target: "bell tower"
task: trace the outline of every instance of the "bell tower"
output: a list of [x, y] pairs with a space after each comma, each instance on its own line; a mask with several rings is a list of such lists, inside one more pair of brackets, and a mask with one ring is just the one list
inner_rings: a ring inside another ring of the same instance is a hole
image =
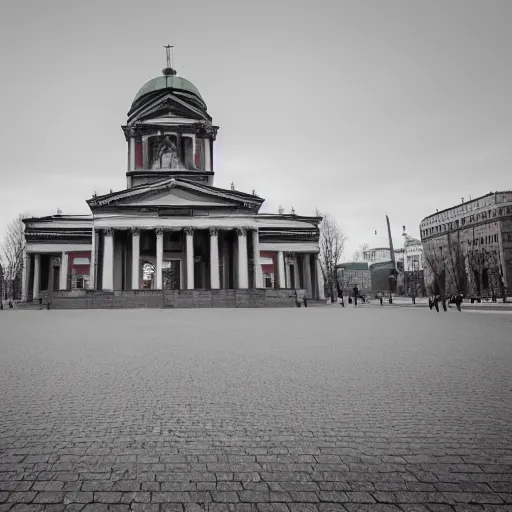
[[147, 82], [138, 92], [128, 113], [128, 122], [123, 128], [127, 143], [128, 170], [126, 174], [128, 188], [162, 179], [170, 176], [195, 181], [212, 186], [214, 174], [213, 157], [213, 144], [216, 138], [218, 127], [213, 125], [205, 102], [197, 88], [190, 81], [178, 76], [172, 62], [172, 45], [165, 46], [167, 61], [161, 75]]

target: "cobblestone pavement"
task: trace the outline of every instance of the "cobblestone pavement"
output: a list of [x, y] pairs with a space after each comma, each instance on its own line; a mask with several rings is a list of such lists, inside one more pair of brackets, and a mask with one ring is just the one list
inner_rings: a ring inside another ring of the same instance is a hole
[[427, 308], [311, 308], [307, 309], [122, 311], [7, 311], [0, 314], [0, 512], [64, 511], [77, 512], [273, 512], [413, 512], [512, 511], [512, 319], [511, 315], [433, 314]]

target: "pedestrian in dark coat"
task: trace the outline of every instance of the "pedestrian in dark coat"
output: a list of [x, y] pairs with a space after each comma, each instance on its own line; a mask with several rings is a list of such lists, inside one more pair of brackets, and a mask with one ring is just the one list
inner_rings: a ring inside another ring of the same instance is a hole
[[440, 297], [439, 296], [435, 296], [434, 299], [434, 306], [437, 312], [439, 313], [439, 301]]
[[460, 295], [459, 293], [455, 299], [455, 302], [458, 310], [461, 312], [461, 305], [463, 301], [463, 296], [461, 292]]
[[354, 302], [354, 304], [357, 308], [357, 302], [359, 291], [357, 285], [353, 287]]

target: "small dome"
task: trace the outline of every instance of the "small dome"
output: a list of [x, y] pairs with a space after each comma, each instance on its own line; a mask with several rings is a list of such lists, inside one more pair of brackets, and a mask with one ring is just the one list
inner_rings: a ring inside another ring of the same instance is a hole
[[197, 88], [189, 81], [180, 77], [169, 75], [164, 75], [152, 79], [143, 85], [137, 93], [132, 104], [132, 107], [145, 95], [166, 89], [174, 90], [191, 94], [196, 98], [203, 109], [206, 110], [206, 104]]

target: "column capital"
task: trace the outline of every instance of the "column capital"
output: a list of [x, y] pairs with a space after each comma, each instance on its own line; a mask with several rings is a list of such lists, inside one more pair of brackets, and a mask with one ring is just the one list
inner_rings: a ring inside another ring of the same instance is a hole
[[192, 227], [185, 227], [184, 230], [187, 236], [192, 236], [194, 233], [194, 228]]
[[158, 237], [163, 237], [164, 232], [164, 228], [162, 227], [157, 227], [155, 230], [157, 238]]
[[109, 237], [113, 236], [114, 229], [112, 228], [104, 228], [104, 234]]
[[240, 236], [246, 236], [247, 232], [247, 228], [245, 227], [237, 227], [236, 230], [237, 235]]
[[131, 226], [130, 231], [133, 237], [134, 236], [139, 236], [141, 231], [141, 228], [137, 227], [132, 227]]
[[217, 227], [213, 227], [213, 226], [209, 228], [210, 237], [211, 236], [218, 236], [219, 229]]

